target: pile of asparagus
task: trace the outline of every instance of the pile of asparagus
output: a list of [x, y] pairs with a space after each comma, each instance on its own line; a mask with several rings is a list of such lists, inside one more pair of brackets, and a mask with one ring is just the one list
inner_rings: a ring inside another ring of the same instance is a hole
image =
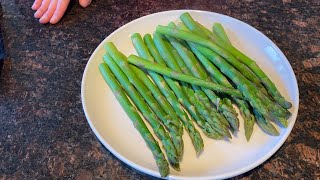
[[[104, 62], [100, 64], [99, 69], [104, 79], [127, 114], [151, 150], [158, 166], [161, 176], [166, 177], [169, 172], [169, 164], [176, 170], [180, 170], [179, 163], [182, 159], [184, 146], [182, 136], [184, 127], [190, 137], [196, 152], [198, 156], [204, 148], [203, 140], [193, 123], [194, 121], [205, 135], [216, 140], [231, 138], [231, 133], [239, 130], [239, 123], [238, 116], [232, 104], [237, 104], [244, 120], [245, 135], [248, 142], [252, 134], [255, 121], [262, 130], [271, 135], [280, 135], [273, 123], [287, 128], [287, 120], [291, 114], [288, 110], [293, 105], [283, 98], [273, 83], [254, 61], [234, 47], [227, 36], [221, 24], [217, 23], [213, 24], [213, 31], [209, 30], [193, 19], [187, 12], [179, 16], [182, 22], [177, 25], [172, 22], [165, 26], [158, 25], [152, 39], [150, 34], [144, 35], [143, 40], [140, 34], [136, 33], [131, 36], [132, 42], [138, 55], [130, 55], [128, 58], [117, 49], [111, 41], [105, 44], [106, 53], [103, 58]], [[146, 126], [138, 112], [142, 114], [145, 119], [151, 126], [154, 133], [160, 140], [168, 161], [166, 159], [158, 143]]]

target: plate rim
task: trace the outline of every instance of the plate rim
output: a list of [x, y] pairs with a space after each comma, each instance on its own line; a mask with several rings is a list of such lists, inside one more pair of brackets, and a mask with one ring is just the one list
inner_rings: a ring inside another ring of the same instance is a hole
[[292, 104], [297, 104], [296, 108], [293, 112], [292, 119], [290, 126], [286, 128], [285, 134], [283, 134], [283, 138], [278, 141], [275, 146], [262, 157], [250, 164], [243, 167], [239, 169], [218, 175], [215, 176], [213, 175], [203, 177], [185, 176], [173, 175], [169, 174], [166, 178], [175, 179], [193, 179], [197, 180], [214, 179], [221, 179], [234, 177], [240, 175], [249, 171], [257, 167], [263, 163], [276, 153], [279, 149], [284, 143], [287, 139], [291, 132], [295, 124], [297, 117], [299, 109], [299, 88], [296, 77], [291, 65], [286, 57], [276, 44], [260, 31], [245, 22], [244, 22], [233, 17], [218, 13], [209, 11], [202, 10], [186, 9], [181, 9], [177, 10], [170, 10], [158, 12], [146, 15], [133, 20], [123, 25], [104, 38], [91, 55], [85, 67], [82, 78], [81, 85], [81, 98], [82, 106], [85, 116], [90, 127], [96, 136], [99, 140], [112, 154], [125, 163], [131, 167], [136, 169], [143, 173], [156, 177], [161, 178], [161, 177], [158, 171], [155, 171], [137, 164], [124, 157], [122, 154], [113, 149], [111, 145], [104, 140], [98, 131], [93, 124], [88, 115], [85, 97], [85, 80], [87, 76], [88, 67], [90, 64], [93, 58], [97, 53], [100, 46], [102, 46], [108, 39], [119, 31], [136, 22], [154, 16], [169, 13], [178, 13], [189, 12], [204, 13], [221, 16], [225, 18], [231, 18], [231, 20], [236, 21], [245, 25], [254, 30], [272, 46], [281, 56], [288, 68], [294, 81], [294, 85], [297, 90], [293, 96], [296, 97], [296, 101]]

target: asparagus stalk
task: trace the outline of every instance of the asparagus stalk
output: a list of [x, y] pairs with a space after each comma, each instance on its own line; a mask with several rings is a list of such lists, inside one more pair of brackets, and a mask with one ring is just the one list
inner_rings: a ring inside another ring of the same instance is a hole
[[[192, 122], [183, 109], [183, 107], [165, 80], [162, 76], [156, 73], [149, 72], [149, 73], [151, 77], [162, 93], [167, 99], [168, 101], [176, 112], [176, 113], [179, 117], [190, 137], [197, 154], [198, 156], [202, 151], [204, 146], [203, 141], [199, 132], [194, 126]], [[135, 48], [139, 55], [140, 56], [150, 61], [154, 62], [154, 60], [147, 48], [140, 35], [136, 35], [133, 40]], [[146, 34], [144, 37], [145, 41], [149, 44], [153, 41], [150, 34]]]
[[161, 177], [166, 177], [169, 173], [169, 166], [167, 161], [159, 146], [158, 142], [156, 141], [144, 123], [139, 114], [137, 110], [131, 103], [127, 97], [121, 86], [115, 78], [114, 76], [106, 64], [103, 63], [99, 65], [99, 69], [105, 81], [108, 85], [112, 91], [118, 101], [129, 117], [136, 129], [137, 129], [151, 151], [152, 152], [159, 170]]
[[[220, 36], [218, 36], [200, 24], [193, 20], [193, 19], [188, 12], [181, 14], [180, 18], [185, 25], [194, 33], [199, 36], [208, 40], [209, 39], [210, 39], [212, 43], [216, 45], [218, 41], [219, 42], [225, 42], [223, 41], [222, 41]], [[239, 69], [236, 65], [235, 67], [241, 72], [243, 72], [246, 77], [254, 83], [257, 87], [262, 89], [265, 90], [261, 84], [259, 79], [248, 69], [249, 68], [240, 63], [238, 63]], [[219, 43], [218, 44], [223, 50], [223, 47], [226, 45]]]
[[239, 91], [231, 88], [227, 88], [218, 84], [212, 82], [208, 82], [202, 79], [197, 78], [193, 76], [187, 75], [180, 72], [175, 71], [165, 66], [158, 64], [160, 63], [148, 62], [144, 59], [134, 55], [129, 55], [128, 60], [130, 63], [135, 65], [144, 69], [150, 70], [169, 77], [191, 84], [211, 89], [215, 91], [227, 94], [231, 96], [242, 98], [244, 98], [243, 97]]
[[[191, 85], [193, 90], [194, 90], [195, 100], [196, 101], [199, 103], [203, 104], [203, 107], [204, 109], [205, 107], [212, 117], [218, 120], [227, 128], [229, 127], [229, 124], [227, 120], [218, 113], [217, 112], [215, 108], [213, 108], [212, 104], [211, 104], [209, 99], [199, 86]], [[168, 49], [172, 54], [177, 64], [184, 74], [191, 75], [192, 77], [192, 74], [186, 65], [184, 64], [183, 57], [179, 55], [178, 51], [170, 44], [167, 41], [166, 44]], [[217, 101], [213, 102], [217, 105], [217, 102], [221, 101], [218, 99], [214, 99]]]
[[[221, 139], [225, 136], [231, 137], [231, 136], [227, 130], [227, 129], [222, 127], [221, 125], [214, 123], [215, 117], [212, 117], [208, 111], [201, 102], [197, 101], [194, 92], [187, 83], [183, 82], [181, 82], [182, 86], [181, 85], [182, 89], [193, 104], [196, 109], [210, 125], [215, 131], [217, 135], [218, 136], [214, 139]], [[181, 71], [179, 67], [176, 63], [174, 57], [168, 49], [169, 44], [168, 42], [163, 40], [159, 35], [155, 34], [154, 41], [156, 46], [162, 55], [165, 62], [168, 66], [177, 70], [181, 73]]]
[[213, 32], [214, 34], [219, 37], [222, 42], [228, 45], [232, 45], [223, 27], [220, 23], [214, 23], [213, 28], [212, 26]]
[[[189, 96], [189, 97], [191, 101], [196, 103], [197, 104], [198, 104], [199, 111], [200, 111], [204, 114], [202, 114], [213, 128], [221, 134], [228, 137], [229, 138], [233, 138], [228, 130], [229, 125], [225, 118], [215, 111], [211, 105], [209, 100], [207, 97], [200, 88], [200, 87], [192, 85], [192, 89], [188, 87], [184, 86], [186, 91], [192, 96]], [[177, 51], [167, 42], [165, 40], [168, 49], [172, 54], [174, 58], [175, 59], [173, 59], [181, 70], [185, 73], [190, 75], [191, 73], [184, 63]]]
[[[170, 116], [165, 113], [161, 107], [155, 99], [151, 94], [150, 90], [144, 85], [136, 75], [132, 69], [124, 58], [125, 56], [119, 52], [113, 44], [113, 43], [108, 42], [105, 46], [109, 54], [104, 56], [104, 61], [107, 63], [111, 70], [115, 75], [122, 85], [126, 88], [126, 86], [131, 87], [135, 87], [136, 89], [131, 88], [125, 89], [128, 94], [138, 91], [139, 93], [134, 94], [141, 94], [144, 99], [157, 116], [162, 120], [163, 124], [167, 124], [173, 121], [168, 117]], [[169, 134], [166, 134], [165, 138], [162, 138], [163, 142], [167, 140], [167, 144], [164, 144], [164, 147], [167, 148], [167, 153], [169, 161], [173, 168], [179, 170], [179, 156], [177, 153], [176, 149], [171, 140]], [[157, 129], [160, 127], [161, 123], [157, 121], [157, 118], [153, 118], [154, 122], [152, 123], [158, 123], [153, 127]], [[154, 114], [152, 111], [146, 112]], [[138, 105], [138, 101], [134, 103]], [[165, 130], [163, 131], [168, 133]], [[137, 95], [135, 95], [132, 99]]]
[[[145, 85], [146, 85], [165, 112], [171, 116], [172, 120], [172, 121], [165, 124], [165, 125], [168, 129], [173, 140], [173, 142], [176, 148], [179, 159], [183, 158], [182, 157], [183, 149], [183, 142], [182, 137], [183, 131], [183, 127], [177, 116], [175, 112], [164, 96], [162, 94], [158, 88], [157, 88], [143, 71], [135, 66], [132, 66], [132, 68], [136, 74]], [[137, 33], [136, 33], [131, 36], [131, 37], [133, 44], [137, 50], [139, 50], [136, 46], [139, 40], [143, 43], [141, 36]], [[153, 72], [149, 72], [150, 75], [157, 74]]]
[[[199, 66], [198, 66], [201, 71], [201, 68], [204, 75], [206, 72], [203, 68], [204, 66], [205, 67], [208, 73], [213, 77], [215, 81], [227, 87], [233, 88], [231, 87], [233, 87], [226, 77], [204, 56], [199, 52], [195, 46], [195, 44], [190, 42], [187, 42], [190, 47], [192, 51], [197, 57], [198, 59], [203, 65], [203, 67]], [[247, 102], [237, 98], [233, 98], [234, 100], [237, 104], [243, 117], [244, 121], [245, 136], [248, 142], [250, 139], [253, 131], [254, 125], [255, 120], [249, 109]], [[187, 27], [183, 24], [179, 24], [179, 27], [183, 30], [187, 30]]]
[[[212, 110], [214, 112], [213, 117], [216, 117], [215, 113], [216, 111], [213, 107], [211, 103], [210, 102], [209, 98], [204, 94], [199, 86], [196, 86], [192, 85], [193, 90], [194, 88], [195, 94], [195, 98], [196, 96], [198, 103], [199, 101], [203, 103], [204, 107], [208, 109], [208, 110]], [[180, 68], [181, 68], [182, 72], [186, 74], [191, 75], [191, 74], [190, 70], [186, 67], [182, 59], [176, 49], [174, 48], [169, 44], [167, 44], [168, 49], [172, 54]], [[229, 125], [227, 121], [223, 118], [219, 120], [221, 120], [221, 123], [225, 124], [227, 126]]]
[[[179, 54], [182, 58], [184, 62], [182, 62], [182, 66], [186, 67], [188, 70], [187, 74], [192, 75], [193, 75], [198, 78], [204, 79], [210, 82], [212, 82], [211, 80], [203, 68], [198, 62], [196, 58], [192, 52], [186, 47], [182, 45], [182, 43], [176, 39], [171, 37], [168, 37], [168, 38], [170, 42], [175, 48]], [[227, 101], [224, 97], [224, 100], [220, 101], [220, 99], [212, 90], [204, 88], [202, 88], [202, 89], [207, 96], [212, 100], [212, 103], [216, 104], [221, 113], [223, 113], [227, 119], [234, 130], [238, 130], [239, 126], [239, 120], [238, 120], [236, 111], [231, 107], [226, 104]], [[173, 26], [174, 28], [175, 24], [174, 23], [170, 23], [169, 26]]]
[[264, 119], [262, 115], [255, 109], [253, 109], [253, 111], [257, 120], [257, 123], [262, 130], [267, 133], [274, 136], [278, 136], [279, 134], [279, 133], [275, 127], [268, 121]]
[[[248, 105], [245, 101], [235, 98], [234, 99], [239, 107], [241, 113], [244, 118], [244, 122], [245, 134], [247, 140], [249, 140], [251, 136], [253, 131], [254, 121], [254, 117], [255, 115], [259, 126], [266, 132], [272, 135], [276, 135], [279, 134], [276, 129], [272, 125], [272, 124], [267, 121], [256, 111], [253, 116], [250, 111]], [[194, 43], [188, 42], [192, 50], [201, 62], [206, 69], [219, 83], [228, 87], [233, 87], [230, 83], [218, 69], [196, 49]], [[218, 41], [224, 41], [224, 43], [231, 44], [230, 41], [221, 25], [217, 23], [214, 26], [214, 30], [216, 34], [211, 33], [210, 31], [201, 25], [202, 24], [197, 23], [202, 30], [202, 33], [200, 30], [200, 34], [205, 34], [209, 36], [211, 40]], [[276, 109], [281, 110], [278, 106], [274, 106], [270, 103], [269, 99], [265, 99], [270, 106], [268, 108], [276, 112]], [[187, 30], [185, 26], [181, 24], [182, 29]], [[259, 88], [264, 92], [267, 91], [263, 88]], [[269, 108], [271, 106], [277, 109]], [[268, 93], [263, 93], [266, 94]]]
[[[190, 32], [185, 31], [173, 28], [158, 25], [160, 26], [157, 27], [157, 31], [163, 34], [168, 35], [192, 42], [196, 42], [198, 46], [199, 45], [203, 45], [203, 46], [207, 47], [223, 57], [230, 63], [240, 71], [247, 78], [246, 73], [251, 71], [249, 71], [244, 69], [240, 70], [242, 66], [248, 68], [229, 53], [217, 45], [213, 43], [209, 40], [202, 37], [194, 34]], [[284, 119], [290, 117], [291, 113], [280, 106], [279, 110], [278, 107], [277, 103], [273, 102], [270, 100], [271, 105], [268, 105], [268, 107], [271, 111], [275, 111], [274, 113]], [[268, 98], [260, 91], [258, 91], [258, 96], [262, 98]], [[253, 84], [249, 81], [246, 82], [248, 83]]]
[[259, 82], [259, 79], [251, 73], [249, 69], [243, 64], [238, 61], [238, 60], [229, 53], [220, 47], [209, 40], [207, 39], [187, 31], [180, 30], [176, 28], [172, 28], [164, 26], [158, 25], [156, 30], [158, 33], [170, 36], [187, 41], [193, 42], [198, 44], [209, 48], [214, 51], [218, 54], [225, 58], [225, 59], [240, 71], [251, 81], [255, 83]]
[[[276, 101], [278, 103], [285, 108], [288, 109], [292, 107], [292, 104], [284, 99], [273, 83], [268, 77], [260, 68], [256, 63], [256, 62], [241, 52], [233, 46], [231, 45], [233, 44], [226, 43], [223, 41], [215, 41], [217, 40], [216, 36], [213, 36], [212, 40], [215, 42], [211, 44], [217, 44], [222, 48], [226, 50], [239, 60], [239, 61], [247, 66], [259, 79], [255, 79], [253, 82], [259, 85], [261, 83], [260, 82], [264, 85], [268, 92]], [[197, 26], [195, 22], [188, 13], [184, 13], [181, 17], [182, 21], [184, 18], [184, 23], [189, 27], [190, 25], [190, 27], [194, 25]], [[220, 25], [215, 24], [214, 26], [216, 30], [215, 31], [219, 37], [223, 37], [219, 39], [223, 39], [226, 37], [224, 33], [226, 32], [220, 30], [224, 28]], [[218, 51], [213, 50], [217, 53], [219, 54]]]
[[[214, 23], [213, 28], [212, 26], [213, 31], [214, 32], [212, 32], [204, 27], [202, 26], [201, 26], [204, 31], [206, 31], [206, 36], [207, 34], [208, 38], [215, 42], [217, 42], [219, 46], [223, 47], [222, 48], [226, 46], [232, 46], [232, 45], [224, 29], [220, 23]], [[273, 99], [271, 95], [269, 94], [268, 93], [264, 86], [260, 83], [255, 85], [261, 90], [262, 94], [263, 93], [267, 96], [269, 97], [267, 98], [271, 98]]]
[[251, 106], [259, 111], [263, 116], [266, 119], [275, 121], [282, 125], [282, 126], [287, 127], [287, 121], [283, 118], [275, 116], [273, 113], [268, 111], [268, 109], [262, 101], [255, 95], [259, 93], [259, 92], [256, 88], [256, 87], [251, 84], [248, 79], [245, 78], [240, 72], [235, 69], [222, 58], [219, 55], [207, 48], [197, 45], [197, 49], [212, 62], [220, 69], [220, 71], [230, 78], [237, 86], [238, 90], [239, 89], [249, 102]]
[[[266, 102], [266, 105], [267, 103], [269, 109], [274, 112], [274, 114], [280, 117], [289, 118], [291, 115], [291, 113], [287, 110], [282, 107], [277, 103], [274, 103], [269, 99], [270, 97], [265, 88], [260, 88], [260, 89], [262, 93], [260, 93], [258, 94], [259, 98]], [[213, 30], [220, 39], [221, 40], [217, 40], [217, 42], [220, 42], [228, 44], [232, 46], [230, 42], [228, 37], [225, 32], [224, 29], [220, 23], [215, 23], [213, 27]]]
[[[196, 94], [200, 97], [199, 99], [203, 102], [205, 102], [206, 108], [214, 111], [212, 111], [215, 115], [220, 121], [222, 123], [228, 126], [231, 125], [234, 130], [237, 130], [239, 127], [237, 116], [235, 111], [231, 111], [229, 107], [225, 104], [223, 100], [218, 97], [212, 90], [205, 88], [201, 87], [201, 90], [198, 86], [194, 87]], [[189, 64], [187, 65], [184, 63], [190, 63], [188, 58], [190, 58], [188, 53], [184, 51], [183, 53], [184, 49], [178, 49], [176, 48], [181, 57], [182, 58], [180, 63], [177, 63], [182, 67], [184, 67], [184, 73], [188, 75], [193, 75], [198, 78], [201, 78], [201, 74], [200, 76], [198, 71], [195, 64], [195, 66]], [[215, 105], [217, 110], [221, 111], [228, 118], [227, 120], [213, 109], [210, 103], [210, 100]], [[179, 48], [175, 42], [172, 42], [174, 46]], [[202, 79], [206, 79], [204, 78], [202, 77]]]
[[[204, 133], [207, 136], [214, 139], [218, 139], [222, 138], [220, 134], [215, 131], [210, 125], [210, 124], [203, 119], [190, 101], [188, 97], [182, 89], [179, 83], [176, 81], [166, 76], [163, 77], [178, 98], [179, 102], [181, 102], [185, 107], [201, 129]], [[152, 40], [150, 35], [149, 34], [150, 38], [146, 38], [146, 43], [149, 50], [149, 51], [153, 57], [156, 62], [164, 66], [166, 65], [154, 43]], [[162, 49], [161, 54], [165, 57], [167, 56], [165, 49]]]
[[[283, 107], [287, 109], [291, 108], [292, 106], [291, 102], [286, 101], [284, 97], [279, 92], [274, 84], [256, 63], [256, 62], [247, 56], [230, 44], [226, 44], [228, 45], [223, 47], [233, 54], [240, 61], [244, 64], [248, 66], [251, 71], [255, 73], [255, 75], [259, 78], [266, 88], [269, 94], [271, 94], [274, 99], [278, 103]], [[214, 26], [215, 31], [218, 35], [221, 34], [220, 36], [224, 36], [223, 32], [224, 32], [222, 25], [218, 23], [217, 22]]]
[[166, 113], [170, 116], [171, 120], [171, 122], [168, 118], [166, 122], [163, 122], [164, 126], [166, 127], [168, 131], [171, 136], [173, 143], [176, 149], [178, 158], [180, 159], [182, 158], [183, 150], [183, 141], [182, 137], [183, 133], [183, 128], [181, 123], [180, 122], [171, 106], [164, 97], [159, 90], [151, 81], [143, 71], [135, 66], [131, 66], [132, 69], [146, 87], [150, 90], [152, 94]]
[[[189, 44], [192, 50], [206, 69], [211, 76], [219, 83], [224, 86], [232, 88], [233, 87], [229, 81], [228, 80], [212, 63], [197, 50], [194, 46], [195, 45], [191, 43]], [[241, 115], [242, 115], [244, 120], [244, 124], [245, 134], [247, 141], [249, 141], [252, 134], [255, 120], [249, 109], [249, 107], [246, 101], [237, 98], [233, 98], [233, 99], [237, 104], [240, 110]]]

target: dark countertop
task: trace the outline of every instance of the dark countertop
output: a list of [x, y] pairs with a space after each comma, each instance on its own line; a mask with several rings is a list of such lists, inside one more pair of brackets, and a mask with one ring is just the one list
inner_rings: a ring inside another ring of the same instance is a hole
[[54, 179], [58, 178], [79, 179], [150, 179], [151, 177], [137, 171], [123, 163], [101, 145], [90, 128], [83, 113], [80, 96], [80, 90], [82, 74], [89, 57], [93, 51], [102, 40], [117, 28], [136, 18], [152, 13], [166, 10], [179, 9], [196, 9], [212, 11], [228, 15], [246, 22], [261, 31], [277, 44], [289, 60], [297, 77], [300, 93], [300, 106], [298, 118], [293, 130], [286, 142], [269, 160], [253, 170], [234, 179], [267, 179], [271, 178], [282, 179], [315, 179], [320, 177], [319, 165], [320, 159], [320, 31], [319, 11], [320, 5], [318, 0], [302, 1], [285, 0], [281, 1], [258, 1], [248, 0], [240, 2], [236, 0], [224, 1], [153, 1], [149, 0], [141, 1], [130, 1], [96, 0], [85, 10], [75, 3], [58, 25], [41, 25], [33, 17], [30, 0], [3, 0], [2, 5], [1, 27], [4, 37], [4, 43], [7, 55], [3, 72], [0, 83], [0, 179]]

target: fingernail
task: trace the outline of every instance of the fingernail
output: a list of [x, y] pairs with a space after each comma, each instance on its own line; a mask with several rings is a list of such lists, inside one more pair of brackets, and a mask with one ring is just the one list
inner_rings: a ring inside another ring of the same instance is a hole
[[43, 16], [39, 19], [40, 24], [41, 23], [45, 23], [43, 22], [48, 21], [48, 17], [49, 16], [45, 15]]
[[92, 0], [89, 0], [89, 2], [88, 0], [86, 4], [83, 4], [84, 9], [85, 8], [91, 4]]
[[[32, 6], [31, 8], [34, 10], [38, 10], [39, 6], [40, 5], [35, 2], [37, 1], [35, 1]], [[37, 7], [38, 5], [38, 9]]]
[[38, 14], [39, 14], [37, 10], [34, 14], [34, 17], [37, 18], [38, 18]]
[[57, 21], [57, 20], [56, 16], [54, 16], [50, 19], [50, 23], [53, 24]]

